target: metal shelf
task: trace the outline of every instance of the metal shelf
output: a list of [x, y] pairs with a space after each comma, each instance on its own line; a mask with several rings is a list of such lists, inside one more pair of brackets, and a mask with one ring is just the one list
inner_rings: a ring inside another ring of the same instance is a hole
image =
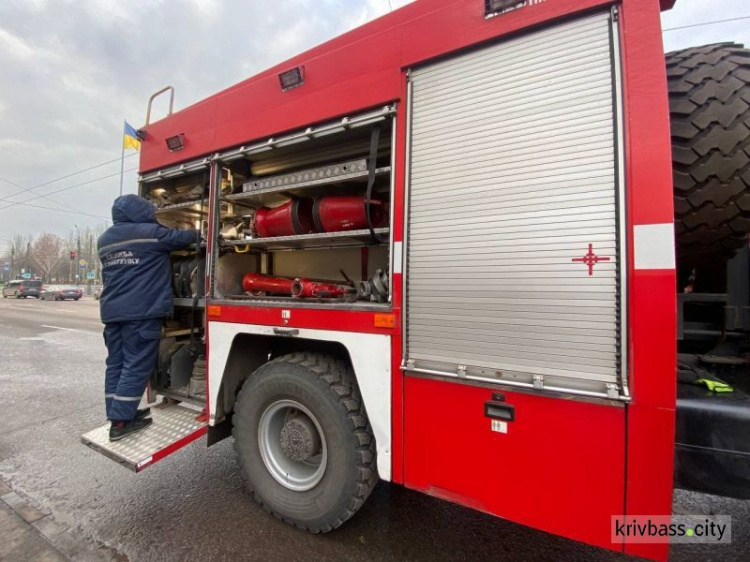
[[[164, 206], [156, 209], [155, 212], [157, 215], [161, 215], [181, 213], [188, 213], [197, 216], [203, 216], [208, 214], [209, 210], [209, 201], [205, 198], [203, 201], [203, 205], [201, 207], [201, 200], [192, 200]], [[240, 202], [228, 201], [222, 201], [223, 208], [228, 206], [228, 205], [233, 203], [242, 206], [247, 206]], [[226, 213], [230, 210], [222, 208], [222, 213]]]
[[[173, 302], [174, 306], [181, 307], [188, 307], [192, 308], [195, 301], [191, 298], [173, 298]], [[196, 306], [198, 308], [205, 308], [205, 299], [198, 299]]]
[[203, 215], [208, 213], [208, 200], [203, 200], [203, 205], [201, 208], [201, 200], [191, 200], [179, 203], [167, 205], [156, 209], [156, 213], [157, 215], [175, 212], [186, 212], [198, 215]]
[[[360, 182], [367, 179], [369, 173], [363, 160], [349, 162], [342, 164], [302, 171], [297, 173], [275, 176], [251, 182], [246, 182], [245, 186], [257, 183], [258, 187], [239, 193], [224, 196], [222, 200], [252, 207], [274, 206], [284, 203], [291, 197], [312, 196], [352, 191], [351, 182]], [[391, 167], [387, 166], [376, 169], [376, 177], [391, 173]], [[339, 170], [344, 166], [353, 171], [344, 173]], [[338, 185], [337, 189], [331, 190], [331, 185]], [[361, 183], [356, 188], [361, 189]]]
[[[285, 250], [319, 248], [358, 246], [367, 245], [371, 240], [370, 230], [365, 229], [359, 230], [324, 233], [318, 233], [303, 235], [237, 240], [224, 242], [224, 246], [241, 247], [246, 247], [250, 250]], [[384, 227], [374, 229], [375, 233], [382, 236], [388, 234], [390, 228]]]

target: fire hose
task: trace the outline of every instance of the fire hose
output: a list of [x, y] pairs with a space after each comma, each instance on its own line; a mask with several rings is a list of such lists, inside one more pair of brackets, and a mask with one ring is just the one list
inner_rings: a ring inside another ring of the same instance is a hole
[[343, 298], [358, 293], [354, 287], [334, 282], [296, 278], [292, 279], [272, 276], [256, 273], [248, 273], [243, 278], [243, 289], [254, 296], [261, 296], [262, 294], [287, 295], [297, 298]]

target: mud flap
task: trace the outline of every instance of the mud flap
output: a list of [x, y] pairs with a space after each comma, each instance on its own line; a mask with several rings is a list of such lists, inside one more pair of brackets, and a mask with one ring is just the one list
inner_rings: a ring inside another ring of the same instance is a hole
[[200, 411], [177, 404], [155, 406], [151, 408], [152, 425], [145, 430], [116, 442], [109, 442], [109, 423], [84, 434], [81, 439], [85, 445], [135, 472], [139, 472], [204, 435], [207, 431], [207, 421]]

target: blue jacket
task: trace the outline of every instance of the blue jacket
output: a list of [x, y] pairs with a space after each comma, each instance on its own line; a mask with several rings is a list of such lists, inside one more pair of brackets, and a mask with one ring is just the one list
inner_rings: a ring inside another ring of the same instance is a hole
[[97, 248], [102, 267], [103, 291], [100, 298], [101, 321], [105, 323], [131, 321], [170, 316], [173, 311], [170, 258], [169, 252], [186, 248], [198, 241], [198, 230], [176, 230], [165, 227], [156, 221], [154, 206], [148, 201], [135, 195], [126, 195], [116, 198], [112, 210], [113, 225], [104, 232], [98, 240]]

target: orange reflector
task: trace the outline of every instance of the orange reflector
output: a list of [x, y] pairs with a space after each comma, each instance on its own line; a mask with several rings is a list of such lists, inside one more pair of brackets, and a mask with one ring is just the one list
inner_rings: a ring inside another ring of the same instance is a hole
[[374, 314], [374, 323], [375, 327], [382, 328], [395, 328], [395, 315], [391, 314]]
[[221, 306], [217, 305], [211, 305], [207, 307], [207, 315], [212, 317], [216, 317], [221, 316]]

